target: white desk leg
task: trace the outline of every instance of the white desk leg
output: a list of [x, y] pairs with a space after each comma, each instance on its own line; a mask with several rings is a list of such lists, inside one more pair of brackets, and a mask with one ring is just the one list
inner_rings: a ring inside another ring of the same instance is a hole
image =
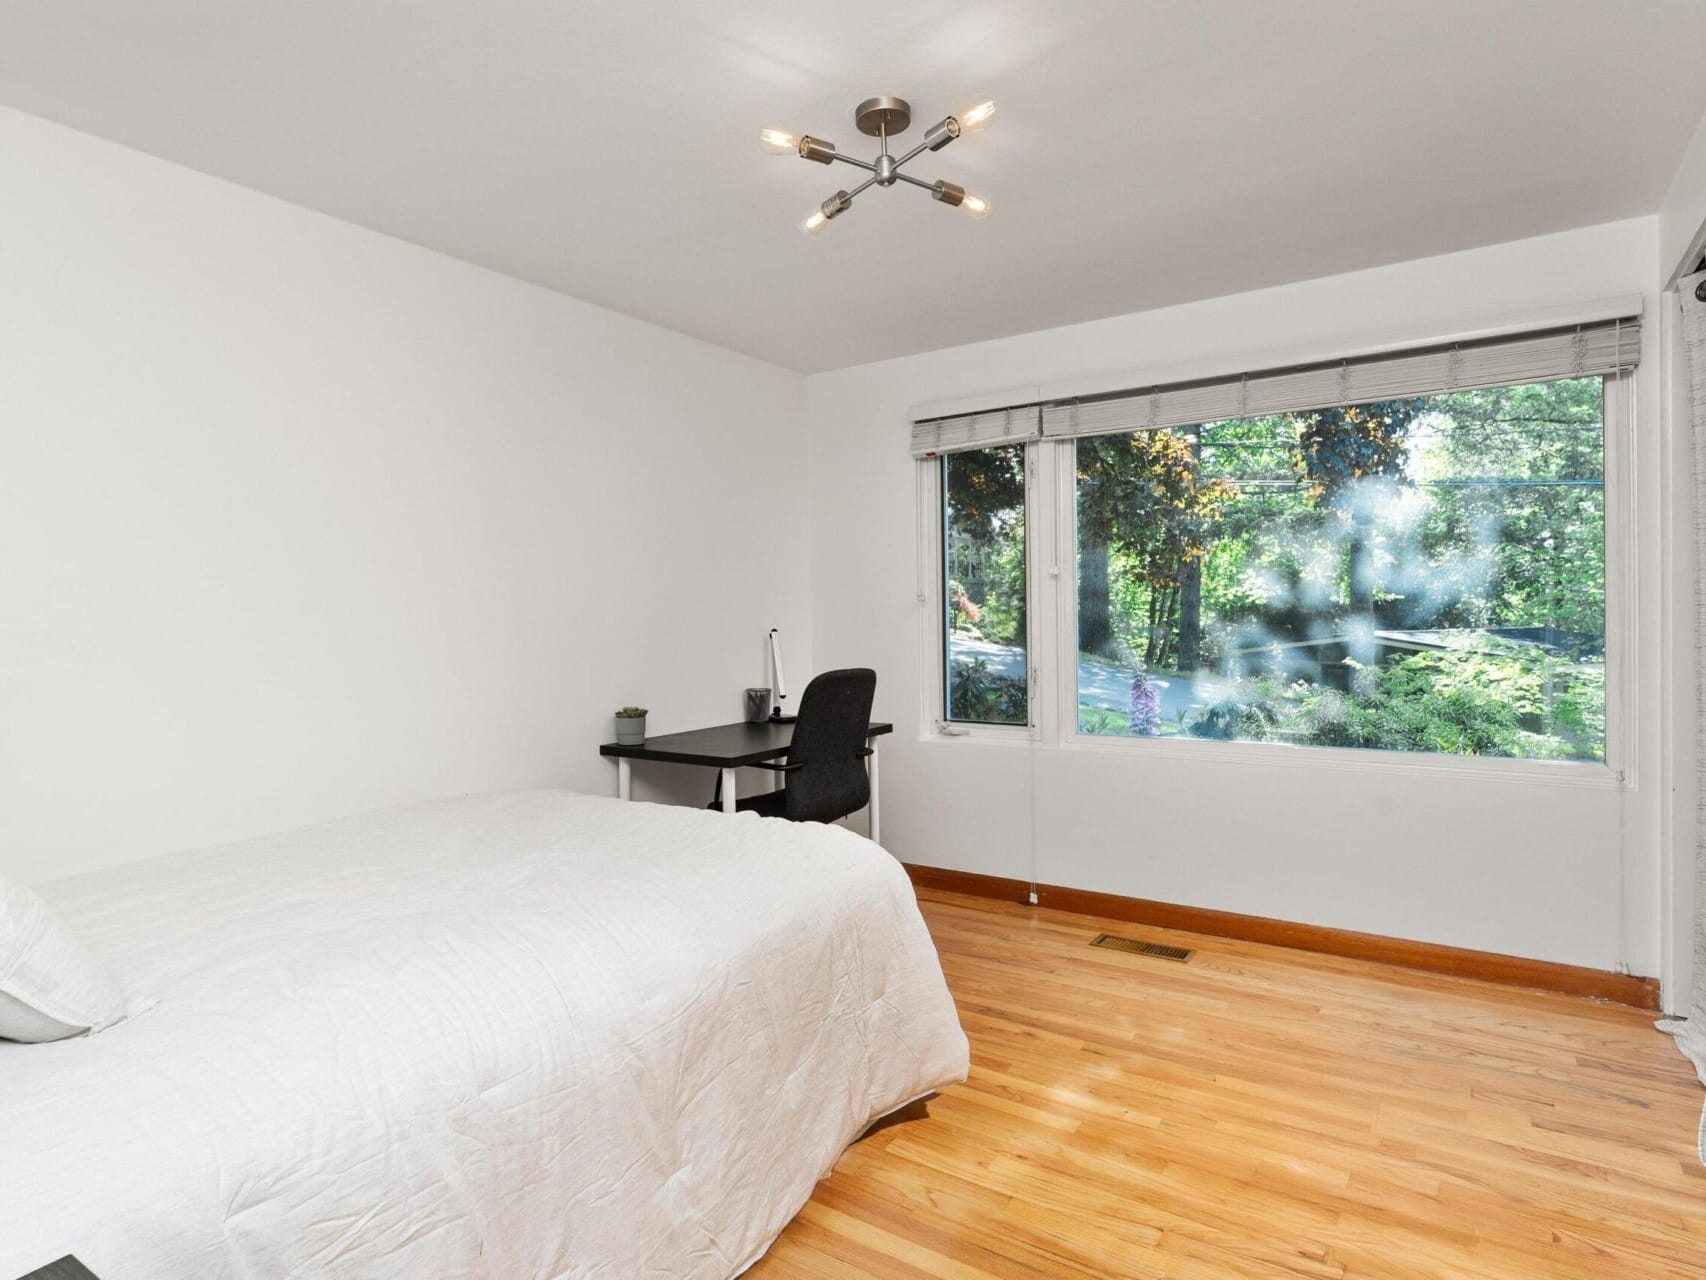
[[632, 787], [631, 782], [631, 764], [627, 758], [618, 757], [617, 795], [620, 800], [630, 800]]
[[869, 837], [872, 842], [881, 845], [878, 759], [876, 739], [870, 739], [871, 754], [867, 759], [870, 794], [868, 809], [868, 825]]
[[725, 814], [733, 814], [737, 811], [736, 776], [734, 769], [722, 769], [721, 773], [722, 787], [722, 809]]

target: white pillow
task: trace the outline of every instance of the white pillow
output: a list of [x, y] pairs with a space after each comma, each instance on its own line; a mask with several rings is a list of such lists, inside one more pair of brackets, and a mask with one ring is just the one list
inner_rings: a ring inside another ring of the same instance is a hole
[[0, 1038], [29, 1042], [51, 1041], [103, 1029], [125, 1018], [126, 1006], [122, 990], [110, 969], [81, 942], [52, 908], [33, 891], [0, 875]]

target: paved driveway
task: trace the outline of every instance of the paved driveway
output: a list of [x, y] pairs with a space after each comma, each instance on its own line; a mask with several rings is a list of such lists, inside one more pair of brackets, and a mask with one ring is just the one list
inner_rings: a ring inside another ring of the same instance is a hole
[[[1078, 668], [1078, 700], [1081, 707], [1094, 707], [1125, 713], [1129, 713], [1132, 670], [1128, 667], [1080, 656]], [[1170, 672], [1153, 672], [1152, 677], [1161, 690], [1161, 717], [1163, 721], [1176, 721], [1179, 714], [1218, 700], [1223, 694], [1223, 685], [1210, 677], [1200, 676], [1193, 678]], [[1025, 676], [1025, 657], [1022, 648], [954, 638], [950, 645], [955, 660], [984, 659], [991, 672], [1019, 679]]]

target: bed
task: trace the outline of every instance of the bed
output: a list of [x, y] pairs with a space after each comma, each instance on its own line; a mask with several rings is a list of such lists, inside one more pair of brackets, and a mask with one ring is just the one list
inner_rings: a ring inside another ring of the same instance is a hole
[[904, 871], [883, 850], [841, 828], [541, 791], [453, 799], [348, 819], [303, 831], [156, 859], [37, 887], [123, 981], [133, 1016], [98, 1035], [42, 1045], [0, 1044], [0, 1279], [73, 1253], [104, 1280], [149, 1277], [731, 1277], [760, 1257], [847, 1145], [873, 1121], [966, 1075], [967, 1045]]

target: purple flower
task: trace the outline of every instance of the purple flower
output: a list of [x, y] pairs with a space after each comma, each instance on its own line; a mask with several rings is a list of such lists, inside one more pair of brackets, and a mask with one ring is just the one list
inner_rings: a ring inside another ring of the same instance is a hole
[[1161, 695], [1159, 686], [1148, 677], [1147, 673], [1138, 670], [1131, 682], [1129, 736], [1158, 736], [1160, 732], [1160, 717]]

